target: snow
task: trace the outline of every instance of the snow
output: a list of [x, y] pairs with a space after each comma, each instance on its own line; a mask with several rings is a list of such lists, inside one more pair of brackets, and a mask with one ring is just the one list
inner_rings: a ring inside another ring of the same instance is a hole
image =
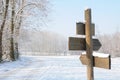
[[[101, 53], [93, 52], [93, 56], [105, 58], [111, 56], [109, 54]], [[84, 54], [86, 54], [86, 52], [81, 53]]]
[[[71, 35], [71, 37], [76, 38], [86, 38], [86, 35]], [[96, 36], [92, 36], [92, 39], [97, 39], [97, 37]]]
[[[0, 65], [0, 80], [87, 80], [86, 70], [86, 66], [82, 65], [79, 59], [79, 56], [22, 56], [20, 59], [20, 60], [12, 62], [2, 63]], [[113, 69], [109, 70], [98, 68], [94, 68], [94, 74], [95, 80], [119, 80], [120, 76], [120, 58], [112, 58], [112, 68]]]
[[92, 9], [88, 7], [88, 6], [84, 8], [86, 9], [84, 10]]

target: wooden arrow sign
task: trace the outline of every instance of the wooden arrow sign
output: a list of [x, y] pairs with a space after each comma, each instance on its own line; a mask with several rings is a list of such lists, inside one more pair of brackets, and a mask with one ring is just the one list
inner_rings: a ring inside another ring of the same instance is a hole
[[[93, 56], [93, 66], [96, 67], [100, 68], [111, 69], [111, 60], [110, 55], [107, 57], [99, 57]], [[82, 54], [80, 57], [80, 59], [83, 65], [87, 65], [88, 64], [88, 60], [87, 59], [86, 54]]]
[[[69, 50], [86, 50], [86, 42], [85, 38], [71, 37], [69, 37]], [[101, 45], [101, 44], [98, 39], [93, 39], [93, 50], [97, 51], [98, 50], [100, 49]]]
[[[79, 22], [77, 23], [76, 24], [76, 34], [81, 35], [85, 35], [85, 23]], [[92, 23], [91, 26], [92, 31], [91, 32], [94, 37], [95, 33], [95, 24]]]

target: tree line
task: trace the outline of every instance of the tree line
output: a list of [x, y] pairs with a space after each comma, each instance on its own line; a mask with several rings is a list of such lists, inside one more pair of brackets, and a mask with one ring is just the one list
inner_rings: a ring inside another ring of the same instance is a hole
[[100, 42], [102, 43], [102, 48], [101, 46], [100, 52], [111, 54], [112, 57], [120, 57], [120, 32], [118, 31], [114, 32], [116, 33], [110, 34], [99, 35]]
[[50, 55], [66, 55], [67, 51], [67, 39], [64, 37], [56, 33], [50, 31], [46, 31], [32, 30], [23, 29], [22, 31], [21, 29], [20, 39], [19, 46], [19, 50], [22, 55], [47, 55], [45, 56]]

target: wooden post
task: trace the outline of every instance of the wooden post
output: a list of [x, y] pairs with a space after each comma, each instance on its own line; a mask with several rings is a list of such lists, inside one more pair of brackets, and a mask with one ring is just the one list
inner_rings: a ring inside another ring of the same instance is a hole
[[85, 9], [85, 25], [86, 39], [86, 50], [88, 63], [87, 68], [87, 80], [94, 80], [94, 74], [93, 71], [94, 73], [93, 64], [93, 59], [92, 55], [93, 51], [93, 47], [92, 43], [93, 45], [92, 40], [91, 26], [91, 9], [87, 9], [86, 11]]

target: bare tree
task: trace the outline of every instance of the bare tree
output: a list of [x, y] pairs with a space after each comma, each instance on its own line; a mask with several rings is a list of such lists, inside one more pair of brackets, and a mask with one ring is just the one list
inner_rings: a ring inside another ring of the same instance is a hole
[[[3, 17], [1, 25], [0, 29], [1, 27], [0, 32], [0, 62], [2, 59], [2, 53], [3, 55], [2, 51], [3, 53], [2, 44], [3, 46], [2, 42], [3, 30], [5, 26], [6, 19], [7, 17], [9, 4], [9, 0], [5, 0], [4, 4], [5, 2], [5, 7], [3, 13]], [[4, 5], [3, 4], [3, 6], [4, 6]]]
[[[19, 2], [19, 7], [17, 8], [19, 8], [16, 12], [16, 17], [15, 21], [17, 18], [17, 22], [15, 23], [17, 23], [14, 30], [15, 31], [14, 34], [15, 37], [13, 38], [15, 39], [14, 42], [14, 52], [16, 56], [17, 59], [19, 54], [18, 48], [18, 44], [19, 40], [18, 42], [20, 31], [20, 27], [21, 29], [22, 24], [26, 24], [22, 22], [27, 22], [25, 20], [25, 18], [28, 18], [32, 15], [28, 16], [30, 15], [27, 13], [34, 14], [33, 10], [34, 12], [34, 9], [38, 9], [35, 11], [40, 12], [38, 13], [42, 15], [36, 15], [40, 17], [41, 17], [41, 23], [42, 21], [43, 23], [42, 18], [46, 17], [48, 13], [47, 14], [48, 6], [47, 8], [49, 1], [47, 0], [33, 0], [35, 1], [29, 0], [19, 0], [18, 4]], [[29, 25], [27, 23], [27, 27], [28, 26], [32, 25], [30, 22]], [[23, 20], [24, 17], [24, 21]]]
[[20, 30], [21, 25], [22, 26], [23, 18], [22, 14], [23, 16], [23, 11], [25, 11], [21, 8], [23, 8], [25, 4], [25, 0], [18, 0], [18, 8], [16, 12], [16, 16], [14, 18], [16, 19], [13, 19], [17, 21], [15, 21], [14, 34], [14, 53], [15, 59], [18, 59], [19, 57], [18, 42]]
[[[0, 19], [0, 24], [1, 22], [0, 29], [0, 61], [2, 60], [3, 52], [3, 47], [1, 46], [6, 45], [2, 43], [3, 37], [3, 31], [6, 25], [7, 29], [10, 28], [11, 35], [10, 33], [9, 35], [11, 36], [10, 41], [10, 60], [14, 60], [18, 58], [19, 54], [17, 53], [19, 53], [18, 48], [18, 43], [20, 31], [21, 26], [24, 26], [21, 24], [25, 24], [22, 22], [26, 22], [25, 19], [26, 18], [27, 20], [28, 16], [32, 16], [27, 13], [31, 13], [33, 12], [34, 14], [34, 10], [40, 12], [41, 16], [41, 21], [42, 23], [42, 18], [47, 16], [48, 12], [47, 14], [47, 8], [48, 0], [33, 0], [35, 1], [29, 0], [0, 0], [0, 17], [2, 17], [2, 19]], [[8, 44], [7, 46], [9, 46]], [[35, 10], [36, 9], [38, 10]]]

